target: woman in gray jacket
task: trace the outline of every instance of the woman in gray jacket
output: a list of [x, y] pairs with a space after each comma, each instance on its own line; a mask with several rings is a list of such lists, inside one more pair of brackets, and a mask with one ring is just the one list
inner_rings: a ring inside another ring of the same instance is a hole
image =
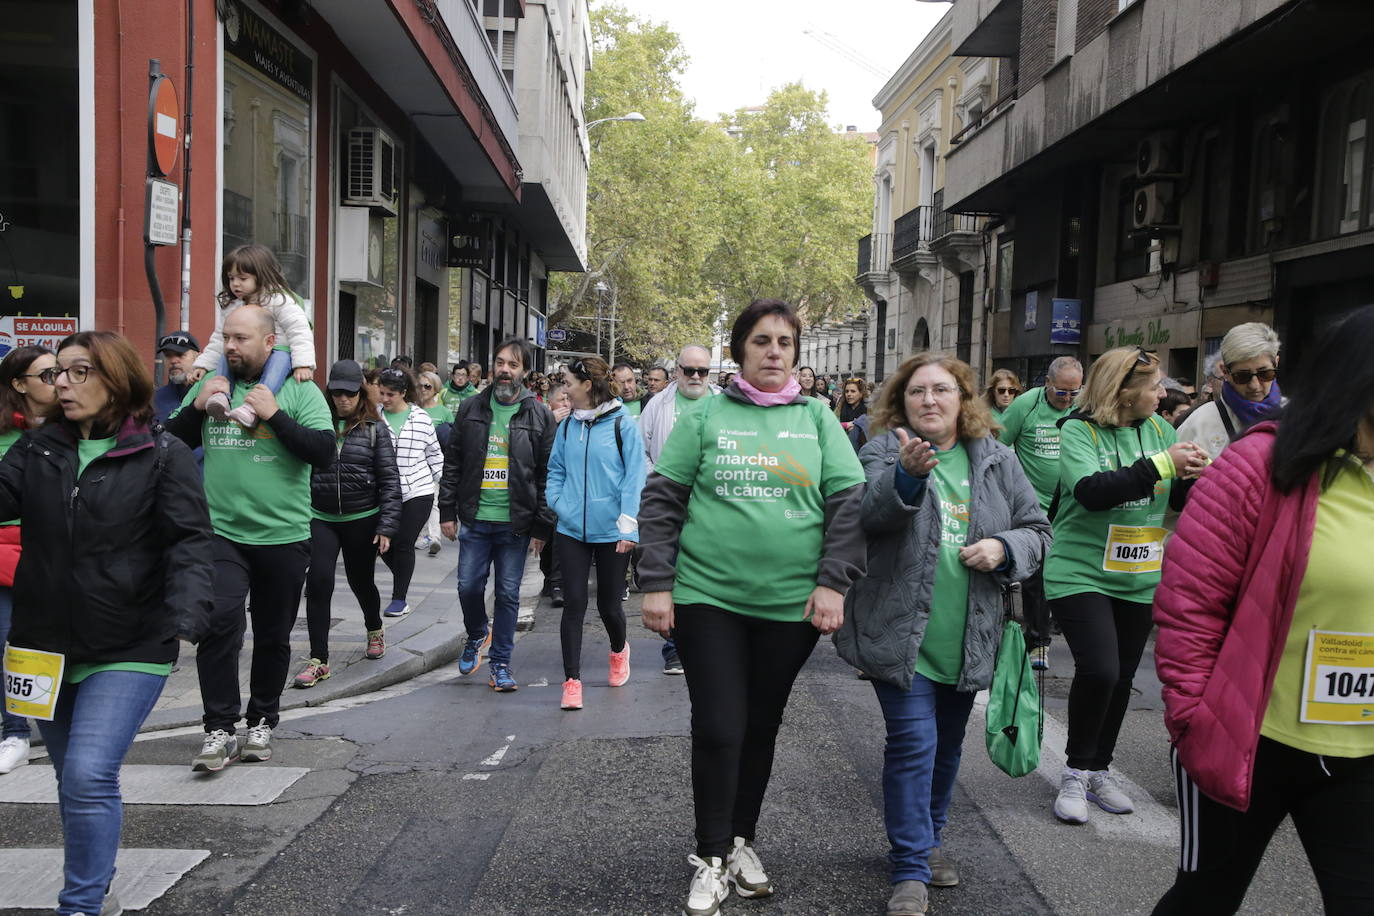
[[954, 886], [959, 880], [956, 866], [942, 855], [940, 844], [975, 692], [990, 686], [1003, 618], [1002, 586], [1026, 578], [1039, 567], [1051, 539], [1049, 523], [1013, 452], [996, 440], [987, 406], [975, 388], [972, 369], [959, 359], [924, 353], [905, 362], [882, 390], [873, 414], [876, 436], [859, 453], [868, 480], [861, 514], [869, 542], [867, 574], [848, 593], [843, 625], [834, 638], [840, 657], [869, 675], [886, 718], [887, 736], [883, 781], [893, 889], [887, 916], [927, 913], [927, 886]]

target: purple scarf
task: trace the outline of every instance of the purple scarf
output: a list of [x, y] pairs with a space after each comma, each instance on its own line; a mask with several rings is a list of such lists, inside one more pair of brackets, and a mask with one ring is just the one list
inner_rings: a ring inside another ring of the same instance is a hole
[[1281, 406], [1281, 395], [1279, 383], [1275, 380], [1272, 384], [1268, 395], [1261, 401], [1251, 401], [1238, 392], [1229, 382], [1224, 382], [1222, 388], [1222, 401], [1240, 421], [1242, 429], [1237, 432], [1242, 432], [1261, 420], [1267, 418]]
[[780, 391], [772, 392], [760, 390], [750, 384], [741, 376], [737, 376], [733, 382], [751, 402], [759, 406], [776, 406], [790, 403], [800, 393], [800, 384], [791, 376]]

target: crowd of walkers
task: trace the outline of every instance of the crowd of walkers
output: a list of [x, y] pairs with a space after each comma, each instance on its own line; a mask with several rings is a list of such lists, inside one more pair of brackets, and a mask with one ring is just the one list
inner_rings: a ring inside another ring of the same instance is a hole
[[[1364, 557], [1374, 528], [1374, 306], [1329, 329], [1289, 393], [1279, 393], [1279, 338], [1258, 322], [1235, 327], [1221, 342], [1216, 391], [1199, 407], [1144, 348], [1109, 349], [1085, 368], [1072, 357], [1055, 358], [1033, 388], [1002, 368], [981, 389], [964, 361], [928, 352], [907, 360], [874, 392], [858, 377], [829, 386], [798, 361], [803, 325], [790, 304], [761, 298], [742, 311], [730, 332], [738, 373], [713, 385], [710, 351], [689, 345], [669, 369], [636, 370], [589, 356], [537, 377], [526, 341], [503, 341], [488, 368], [460, 362], [447, 375], [402, 358], [373, 370], [343, 359], [319, 374], [305, 316], [267, 249], [247, 245], [226, 257], [215, 332], [205, 350], [184, 330], [160, 340], [169, 383], [157, 390], [133, 346], [113, 332], [78, 332], [56, 348], [16, 348], [0, 368], [0, 619], [6, 674], [0, 775], [27, 762], [35, 717], [56, 772], [67, 854], [59, 914], [117, 912], [109, 893], [122, 816], [117, 770], [176, 663], [180, 641], [194, 645], [205, 717], [195, 771], [271, 759], [284, 686], [309, 688], [330, 677], [331, 602], [339, 557], [366, 626], [366, 660], [387, 653], [386, 622], [407, 615], [416, 554], [458, 541], [457, 590], [467, 636], [456, 669], [468, 677], [485, 664], [492, 691], [513, 693], [516, 617], [527, 556], [538, 553], [560, 621], [563, 711], [583, 709], [583, 635], [594, 574], [610, 689], [630, 682], [631, 641], [623, 605], [631, 580], [643, 591], [642, 622], [662, 638], [663, 673], [684, 674], [691, 711], [692, 873], [681, 913], [714, 916], [728, 898], [772, 895], [762, 817], [778, 731], [796, 678], [824, 634], [872, 686], [887, 729], [882, 779], [891, 882], [887, 916], [927, 913], [931, 889], [959, 885], [959, 867], [942, 843], [975, 694], [992, 683], [1008, 608], [1020, 604], [1030, 665], [1044, 670], [1057, 633], [1073, 657], [1064, 767], [1048, 814], [1070, 826], [1135, 806], [1112, 764], [1136, 672], [1154, 626], [1179, 805], [1182, 854], [1156, 914], [1234, 913], [1280, 820], [1292, 816], [1330, 914], [1374, 909], [1374, 881], [1361, 865], [1374, 842], [1364, 811], [1374, 750], [1360, 710], [1374, 695], [1374, 573]], [[290, 637], [304, 590], [310, 645], [309, 663], [292, 676]], [[238, 665], [248, 624], [254, 633], [246, 704]], [[391, 572], [391, 600], [382, 605], [377, 559]]]

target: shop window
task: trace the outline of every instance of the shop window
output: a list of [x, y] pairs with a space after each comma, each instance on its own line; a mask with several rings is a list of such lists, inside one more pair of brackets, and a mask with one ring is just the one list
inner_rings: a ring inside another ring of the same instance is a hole
[[307, 301], [312, 295], [310, 244], [313, 163], [311, 157], [311, 113], [314, 67], [308, 55], [245, 5], [239, 5], [232, 31], [225, 30], [223, 140], [222, 244], [226, 252], [241, 244], [256, 243], [270, 248], [278, 259], [290, 288]]

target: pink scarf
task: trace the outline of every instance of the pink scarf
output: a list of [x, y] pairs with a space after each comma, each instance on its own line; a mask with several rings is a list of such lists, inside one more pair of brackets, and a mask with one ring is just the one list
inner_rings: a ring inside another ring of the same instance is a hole
[[737, 376], [734, 380], [734, 384], [756, 405], [766, 407], [787, 404], [794, 400], [800, 391], [800, 386], [796, 378], [790, 377], [781, 390], [774, 392], [760, 390], [750, 384], [741, 376]]

